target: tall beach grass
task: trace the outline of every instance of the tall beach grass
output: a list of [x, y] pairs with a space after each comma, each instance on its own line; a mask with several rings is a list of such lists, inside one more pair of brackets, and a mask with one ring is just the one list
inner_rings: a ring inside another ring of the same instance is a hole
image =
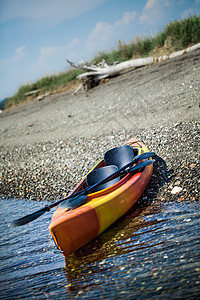
[[7, 99], [5, 107], [7, 108], [11, 106], [16, 105], [25, 101], [29, 98], [34, 98], [34, 95], [43, 94], [47, 92], [55, 89], [60, 86], [64, 85], [75, 80], [76, 80], [76, 78], [82, 71], [77, 69], [73, 69], [66, 72], [61, 73], [47, 76], [42, 78], [36, 82], [24, 85], [23, 85], [19, 88], [17, 93], [12, 97]]
[[155, 48], [159, 48], [164, 47], [166, 42], [168, 48], [170, 48], [175, 51], [181, 50], [192, 44], [199, 43], [200, 41], [200, 17], [196, 15], [190, 17], [186, 19], [178, 20], [172, 22], [165, 26], [165, 28], [160, 32], [151, 37], [136, 37], [134, 40], [127, 44], [124, 44], [119, 40], [117, 48], [107, 52], [101, 51], [94, 57], [93, 62], [97, 63], [105, 59], [109, 63], [116, 61], [122, 62], [133, 58], [150, 56]]

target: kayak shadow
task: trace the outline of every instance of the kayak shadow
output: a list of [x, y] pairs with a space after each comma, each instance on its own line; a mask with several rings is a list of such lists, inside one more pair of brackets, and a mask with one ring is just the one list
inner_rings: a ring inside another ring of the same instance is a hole
[[[151, 179], [147, 187], [140, 198], [134, 206], [123, 216], [113, 224], [105, 231], [87, 244], [77, 250], [71, 255], [66, 258], [66, 271], [73, 261], [74, 268], [76, 264], [78, 267], [86, 262], [90, 263], [97, 262], [112, 256], [116, 256], [121, 255], [128, 251], [125, 247], [118, 246], [125, 241], [134, 238], [134, 234], [140, 229], [154, 224], [160, 222], [156, 220], [148, 222], [144, 220], [144, 215], [154, 214], [159, 212], [163, 209], [160, 204], [159, 192], [165, 184], [173, 178], [173, 170], [168, 170], [166, 163], [161, 157], [155, 156], [154, 158], [155, 160], [153, 172]], [[154, 203], [153, 207], [151, 204]]]
[[160, 157], [156, 155], [154, 158], [155, 160], [153, 168], [153, 173], [150, 180], [149, 184], [140, 198], [137, 203], [142, 204], [140, 205], [146, 204], [150, 204], [154, 201], [159, 200], [157, 201], [161, 200], [160, 197], [159, 193], [164, 185], [172, 180], [175, 175], [174, 174], [174, 170], [172, 169], [168, 169], [166, 162]]

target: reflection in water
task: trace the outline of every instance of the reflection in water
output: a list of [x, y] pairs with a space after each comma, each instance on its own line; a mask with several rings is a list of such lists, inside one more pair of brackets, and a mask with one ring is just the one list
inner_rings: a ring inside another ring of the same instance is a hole
[[77, 291], [80, 295], [90, 297], [93, 299], [101, 296], [103, 298], [115, 296], [114, 295], [138, 298], [149, 298], [161, 296], [173, 295], [178, 297], [182, 295], [197, 295], [198, 291], [198, 283], [199, 261], [198, 256], [199, 245], [197, 240], [198, 234], [199, 207], [194, 204], [194, 210], [188, 212], [188, 207], [193, 208], [192, 204], [171, 203], [158, 207], [150, 207], [145, 210], [137, 217], [131, 219], [129, 214], [118, 222], [99, 237], [66, 259], [66, 277], [70, 283], [69, 288], [73, 291]]
[[199, 204], [195, 203], [177, 203], [179, 202], [154, 204], [144, 207], [137, 205], [127, 214], [100, 236], [65, 259], [61, 254], [57, 252], [48, 230], [51, 214], [45, 214], [36, 221], [18, 228], [9, 228], [8, 225], [11, 220], [39, 209], [45, 203], [31, 202], [20, 200], [1, 200], [1, 240], [0, 265], [1, 273], [0, 277], [1, 299], [30, 299], [34, 297], [38, 299], [71, 299], [76, 297], [80, 299], [85, 298], [94, 299], [98, 298], [107, 299], [126, 297], [132, 299], [158, 299], [175, 298], [196, 299], [200, 292], [199, 283], [200, 266], [199, 253]]

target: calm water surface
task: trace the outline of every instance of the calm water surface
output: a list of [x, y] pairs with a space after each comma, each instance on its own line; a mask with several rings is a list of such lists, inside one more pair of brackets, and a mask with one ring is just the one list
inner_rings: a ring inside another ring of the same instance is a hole
[[200, 294], [200, 261], [199, 224], [200, 208], [198, 203], [180, 203], [176, 202], [155, 204], [142, 208], [138, 205], [105, 232], [87, 245], [65, 260], [63, 255], [57, 252], [48, 229], [51, 213], [46, 213], [38, 219], [24, 226], [12, 228], [8, 226], [12, 220], [25, 215], [43, 207], [45, 203], [21, 200], [1, 200], [1, 221], [0, 276], [0, 299], [72, 299], [76, 298], [103, 299], [123, 298], [130, 299], [197, 299]]

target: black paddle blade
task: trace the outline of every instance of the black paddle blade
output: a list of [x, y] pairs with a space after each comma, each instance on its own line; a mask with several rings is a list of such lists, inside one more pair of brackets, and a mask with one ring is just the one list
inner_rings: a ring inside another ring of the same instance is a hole
[[34, 213], [28, 215], [24, 217], [14, 220], [11, 224], [12, 227], [17, 226], [25, 225], [26, 224], [30, 222], [31, 222], [39, 217], [47, 211], [46, 207]]
[[63, 209], [73, 210], [74, 209], [78, 207], [84, 203], [87, 198], [87, 195], [81, 195], [79, 196], [74, 196], [74, 198], [70, 198], [70, 200], [67, 200], [60, 203], [59, 207]]
[[137, 165], [136, 165], [128, 170], [130, 171], [128, 172], [131, 172], [138, 169], [142, 168], [154, 163], [156, 161], [152, 159], [152, 160], [145, 161], [141, 163], [140, 163]]

